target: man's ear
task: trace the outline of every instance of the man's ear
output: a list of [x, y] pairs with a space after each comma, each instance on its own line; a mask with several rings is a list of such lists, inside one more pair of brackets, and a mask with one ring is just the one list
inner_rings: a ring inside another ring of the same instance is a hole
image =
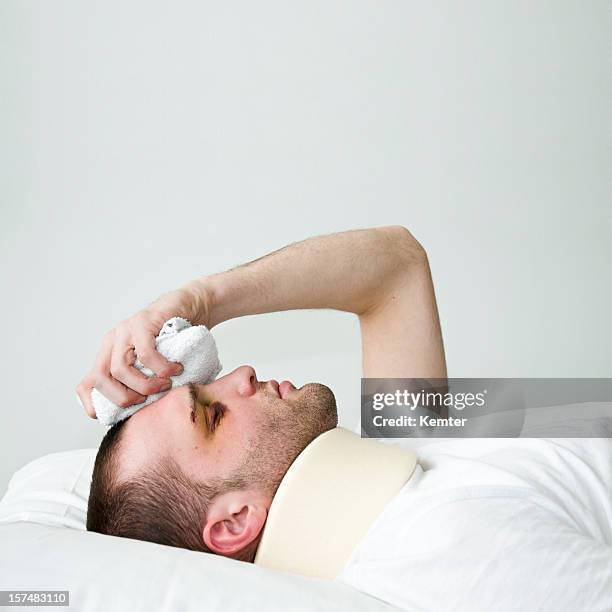
[[203, 539], [207, 548], [217, 554], [227, 556], [234, 555], [252, 543], [259, 535], [262, 530], [266, 520], [269, 505], [264, 496], [255, 491], [238, 490], [226, 493], [214, 498], [207, 511], [206, 522], [203, 528]]

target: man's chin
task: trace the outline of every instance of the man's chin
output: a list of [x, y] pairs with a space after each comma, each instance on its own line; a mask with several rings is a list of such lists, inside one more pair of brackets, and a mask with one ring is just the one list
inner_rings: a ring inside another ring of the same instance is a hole
[[337, 406], [335, 396], [330, 388], [320, 383], [308, 383], [300, 387], [297, 403], [306, 409], [311, 417], [316, 419], [318, 427], [322, 433], [337, 426]]

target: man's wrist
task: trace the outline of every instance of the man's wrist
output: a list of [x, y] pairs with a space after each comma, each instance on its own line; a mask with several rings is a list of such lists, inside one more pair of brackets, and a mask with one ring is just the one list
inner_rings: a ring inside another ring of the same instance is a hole
[[209, 330], [220, 323], [224, 320], [220, 312], [219, 284], [217, 279], [217, 275], [199, 278], [191, 281], [184, 285], [177, 291], [182, 293], [182, 301], [186, 309], [190, 316], [189, 320], [195, 325], [205, 325]]
[[194, 325], [203, 324], [208, 325], [207, 320], [206, 298], [202, 294], [202, 289], [190, 283], [180, 287], [180, 288], [170, 291], [161, 295], [145, 309], [161, 313], [165, 319], [178, 316], [184, 318]]

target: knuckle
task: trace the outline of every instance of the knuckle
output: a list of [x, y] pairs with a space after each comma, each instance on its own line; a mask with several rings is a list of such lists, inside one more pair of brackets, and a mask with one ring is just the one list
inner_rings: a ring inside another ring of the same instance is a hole
[[149, 394], [156, 391], [159, 385], [154, 378], [148, 378], [141, 381], [139, 392], [140, 391], [146, 394]]
[[154, 351], [153, 351], [149, 348], [140, 348], [137, 353], [139, 360], [144, 363], [144, 361], [151, 361], [154, 357], [153, 358]]
[[126, 408], [130, 406], [131, 404], [130, 400], [129, 399], [127, 395], [122, 397], [118, 402], [117, 400], [117, 405], [122, 408]]
[[121, 376], [124, 371], [123, 367], [121, 365], [117, 364], [113, 364], [110, 369], [110, 373], [113, 378], [117, 379]]
[[139, 379], [134, 381], [130, 386], [131, 386], [134, 392], [134, 399], [139, 395], [147, 395], [149, 392], [149, 388], [146, 382]]
[[167, 391], [168, 387], [173, 382], [167, 383], [165, 377], [163, 379], [157, 378], [151, 379], [150, 386], [150, 393], [157, 393], [163, 389]]
[[163, 377], [169, 376], [170, 375], [174, 373], [174, 367], [170, 364], [166, 362], [160, 362], [158, 368], [158, 374]]

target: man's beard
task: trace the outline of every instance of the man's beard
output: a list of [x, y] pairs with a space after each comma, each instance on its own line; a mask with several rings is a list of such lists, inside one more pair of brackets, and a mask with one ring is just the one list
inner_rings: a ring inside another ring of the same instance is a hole
[[290, 405], [270, 396], [268, 402], [263, 406], [261, 423], [255, 436], [252, 448], [246, 449], [245, 456], [239, 467], [230, 478], [234, 485], [240, 482], [245, 486], [255, 486], [274, 494], [286, 472], [295, 459], [310, 442], [323, 433], [337, 426], [337, 409], [334, 394], [328, 387], [319, 383], [310, 383], [300, 388], [298, 397], [288, 401]]

